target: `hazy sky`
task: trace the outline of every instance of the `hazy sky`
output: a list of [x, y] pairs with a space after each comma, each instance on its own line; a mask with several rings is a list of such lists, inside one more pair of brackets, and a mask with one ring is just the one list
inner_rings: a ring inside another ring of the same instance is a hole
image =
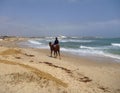
[[60, 35], [75, 36], [94, 36], [113, 37], [120, 37], [120, 0], [0, 0], [0, 35], [4, 35], [31, 36], [56, 36]]

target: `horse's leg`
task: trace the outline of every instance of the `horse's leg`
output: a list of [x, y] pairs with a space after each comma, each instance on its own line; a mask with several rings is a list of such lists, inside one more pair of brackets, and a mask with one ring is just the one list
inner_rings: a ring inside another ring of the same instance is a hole
[[51, 51], [51, 58], [52, 56], [52, 49]]
[[57, 57], [57, 50], [56, 52], [56, 59]]
[[56, 51], [56, 56], [57, 58], [58, 51]]
[[52, 54], [53, 50], [51, 50], [51, 56], [52, 58]]
[[61, 59], [60, 53], [60, 49], [59, 51], [58, 49], [59, 59]]
[[56, 54], [56, 53], [54, 50], [54, 58]]

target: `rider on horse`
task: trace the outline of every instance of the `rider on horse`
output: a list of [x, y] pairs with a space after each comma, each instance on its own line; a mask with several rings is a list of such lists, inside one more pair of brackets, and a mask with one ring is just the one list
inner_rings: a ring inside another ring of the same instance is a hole
[[53, 46], [54, 44], [54, 48], [58, 43], [59, 45], [59, 41], [57, 37], [56, 36]]

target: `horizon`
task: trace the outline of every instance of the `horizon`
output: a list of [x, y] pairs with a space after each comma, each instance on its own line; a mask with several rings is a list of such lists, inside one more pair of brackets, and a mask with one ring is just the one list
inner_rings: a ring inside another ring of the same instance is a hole
[[7, 38], [12, 37], [16, 37], [20, 38], [18, 37], [29, 38], [35, 38], [48, 37], [53, 37], [51, 38], [55, 37], [53, 38], [58, 37], [64, 36], [68, 38], [70, 37], [73, 38], [71, 37], [76, 38], [120, 38], [120, 36], [114, 36], [116, 37], [112, 36], [98, 36], [92, 35], [94, 36], [90, 35], [92, 36], [88, 35], [81, 36], [79, 35], [80, 36], [75, 35], [77, 36], [73, 35], [45, 35], [47, 36], [41, 35], [37, 36], [33, 36], [19, 35], [1, 35], [0, 33], [0, 37], [9, 37]]
[[1, 1], [0, 2], [0, 36], [16, 36], [31, 37], [52, 36], [57, 36], [61, 35], [66, 36], [76, 36], [81, 37], [79, 36], [86, 37], [120, 37], [120, 5], [120, 1], [118, 0], [3, 0]]

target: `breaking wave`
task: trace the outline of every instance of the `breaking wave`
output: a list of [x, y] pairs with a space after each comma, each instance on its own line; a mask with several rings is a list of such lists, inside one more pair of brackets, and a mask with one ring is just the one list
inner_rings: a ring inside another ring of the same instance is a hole
[[61, 42], [77, 42], [86, 43], [89, 42], [87, 43], [92, 42], [94, 41], [92, 40], [76, 40], [70, 39], [68, 40], [61, 40]]
[[[100, 56], [104, 56], [116, 59], [120, 59], [120, 41], [119, 39], [115, 40], [117, 39], [91, 39], [87, 40], [89, 39], [72, 38], [68, 38], [62, 39], [64, 38], [60, 39], [59, 39], [61, 47], [61, 51], [70, 52], [68, 53], [76, 54], [81, 56], [82, 55], [86, 56], [87, 55]], [[54, 38], [52, 37], [48, 37], [44, 38], [40, 38], [39, 40], [39, 38], [28, 40], [28, 42], [24, 43], [25, 45], [36, 48], [42, 48], [49, 49], [48, 43], [51, 41], [54, 42]], [[116, 43], [113, 42], [118, 42]]]
[[39, 45], [43, 43], [40, 43], [40, 42], [33, 40], [28, 40], [29, 43], [30, 41], [30, 43]]
[[110, 45], [120, 47], [120, 43], [113, 43]]

